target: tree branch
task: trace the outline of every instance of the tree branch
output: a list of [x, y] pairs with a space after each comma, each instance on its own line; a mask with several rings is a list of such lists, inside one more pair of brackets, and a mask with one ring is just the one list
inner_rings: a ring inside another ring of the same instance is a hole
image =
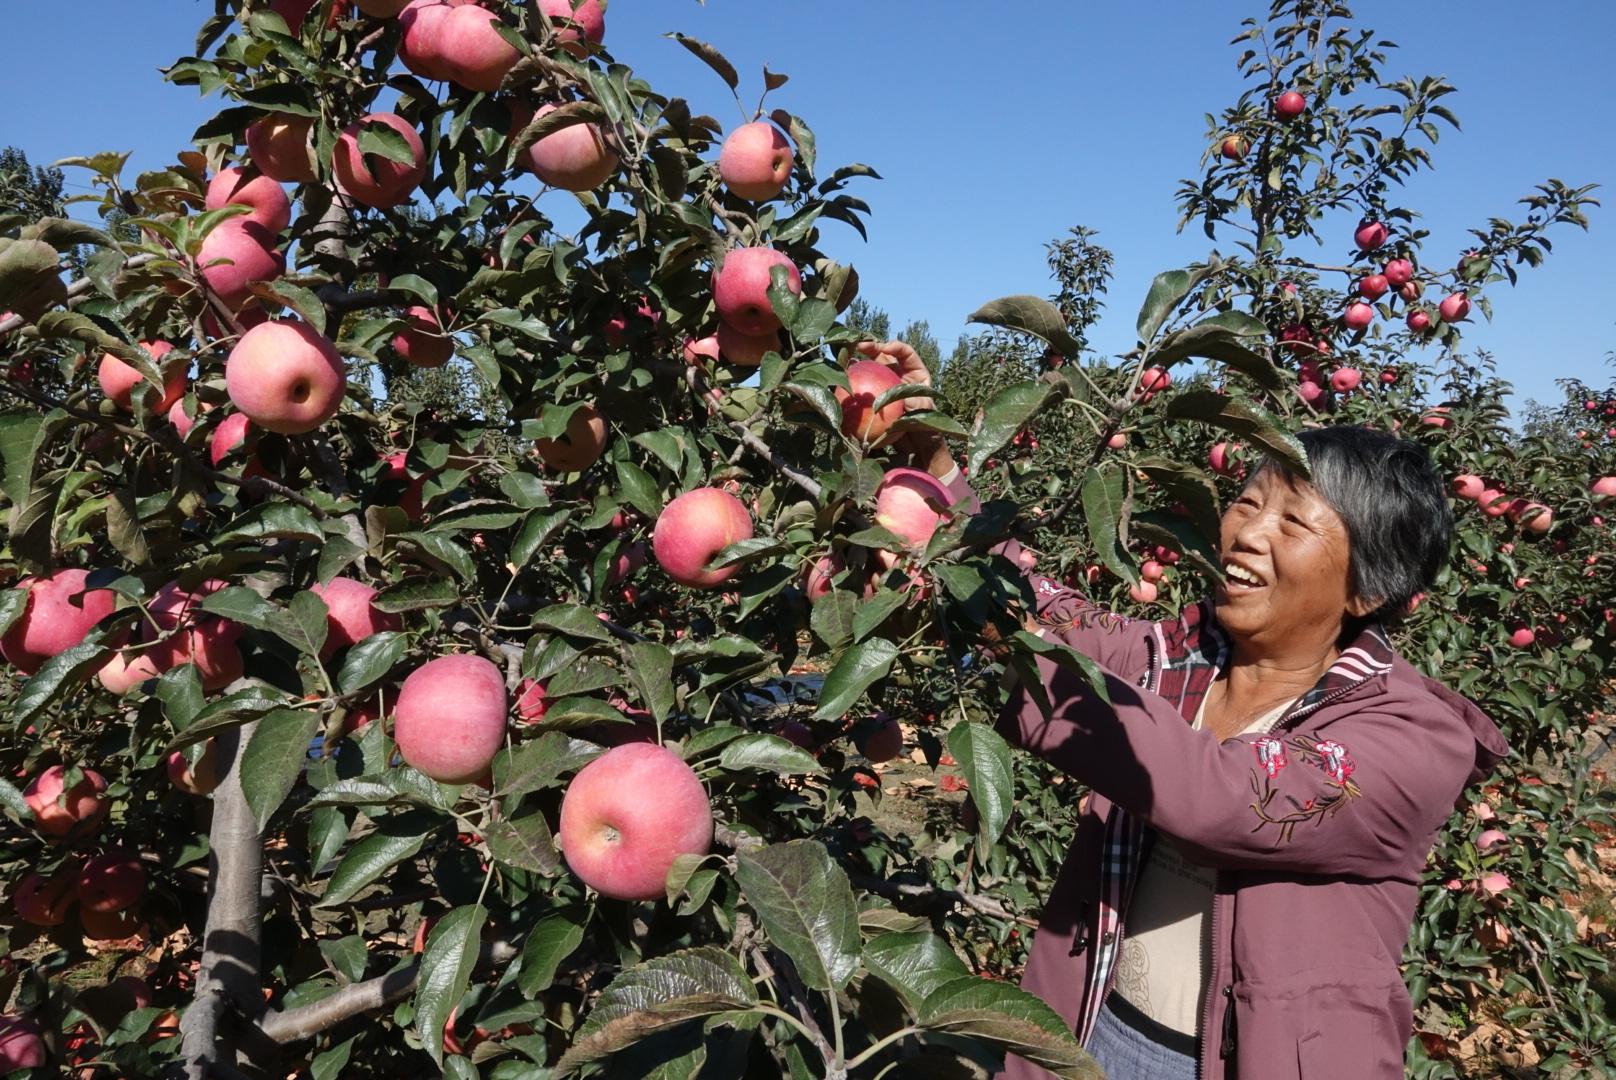
[[[71, 307], [96, 287], [96, 283], [88, 277], [76, 279], [67, 286], [66, 306]], [[134, 269], [157, 260], [159, 255], [145, 253], [128, 258], [120, 270]], [[0, 336], [24, 325], [26, 321], [22, 316], [14, 314], [0, 320]]]
[[1034, 927], [1038, 925], [1037, 920], [1010, 912], [997, 901], [978, 895], [936, 886], [892, 882], [853, 873], [850, 877], [853, 884], [870, 892], [893, 899], [944, 901], [963, 906], [980, 913]]
[[730, 421], [728, 425], [748, 448], [766, 459], [776, 470], [803, 490], [813, 499], [818, 500], [822, 497], [823, 488], [816, 480], [791, 466], [782, 456], [749, 430], [742, 422]]

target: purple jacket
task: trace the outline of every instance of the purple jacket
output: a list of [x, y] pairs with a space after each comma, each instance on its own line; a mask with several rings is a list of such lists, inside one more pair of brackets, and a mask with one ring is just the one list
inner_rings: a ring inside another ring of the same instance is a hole
[[[1395, 654], [1380, 627], [1368, 628], [1269, 732], [1224, 740], [1189, 725], [1230, 652], [1208, 602], [1162, 622], [1127, 619], [1099, 609], [1050, 579], [1030, 574], [1046, 630], [1107, 669], [1108, 706], [1080, 680], [1040, 659], [1039, 671], [1054, 708], [1046, 719], [1024, 689], [1016, 693], [999, 722], [1001, 733], [1094, 789], [1040, 922], [1022, 985], [1048, 1002], [1085, 1042], [1112, 983], [1125, 929], [1129, 895], [1146, 852], [1147, 825], [1170, 837], [1190, 857], [1217, 870], [1199, 1072], [1201, 1080], [1358, 1080], [1400, 1077], [1413, 1014], [1398, 964], [1414, 917], [1422, 871], [1435, 839], [1465, 788], [1485, 777], [1509, 749], [1493, 722], [1467, 699], [1423, 675]], [[1010, 1080], [1050, 1077], [1047, 1071], [1012, 1056], [1000, 1076]]]

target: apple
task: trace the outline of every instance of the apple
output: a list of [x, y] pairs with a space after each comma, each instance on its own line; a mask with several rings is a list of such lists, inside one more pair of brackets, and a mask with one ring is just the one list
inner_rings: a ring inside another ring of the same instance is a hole
[[1172, 381], [1170, 373], [1165, 369], [1158, 366], [1152, 366], [1140, 374], [1139, 389], [1149, 397], [1170, 387]]
[[[548, 186], [574, 192], [589, 191], [599, 187], [618, 170], [620, 160], [616, 152], [607, 145], [604, 130], [597, 124], [581, 122], [564, 127], [545, 136], [517, 155], [516, 164], [532, 173]], [[519, 104], [512, 108], [513, 125], [509, 135], [513, 139], [533, 121], [555, 110], [559, 105], [550, 102], [533, 111], [531, 106]]]
[[518, 688], [515, 706], [519, 721], [526, 724], [535, 724], [541, 722], [548, 708], [549, 700], [545, 683], [529, 678], [524, 678]]
[[534, 450], [549, 469], [561, 472], [581, 472], [590, 467], [602, 454], [606, 445], [608, 430], [606, 421], [592, 405], [581, 405], [571, 414], [563, 434], [557, 438], [542, 438], [535, 441]]
[[283, 113], [274, 113], [250, 124], [245, 131], [246, 146], [253, 165], [265, 178], [284, 183], [305, 183], [315, 181], [318, 177], [310, 154], [310, 134], [314, 119]]
[[[185, 405], [182, 394], [180, 399], [174, 401], [170, 406], [166, 414], [166, 418], [175, 429], [181, 439], [186, 438], [194, 426], [196, 419], [185, 411]], [[199, 412], [209, 411], [209, 406], [199, 403]]]
[[[98, 382], [104, 395], [123, 411], [132, 411], [132, 395], [135, 388], [144, 381], [144, 377], [132, 366], [111, 353], [105, 353], [101, 358], [98, 368]], [[167, 411], [186, 393], [189, 363], [175, 363], [164, 368], [163, 360], [174, 348], [169, 341], [140, 342], [140, 347], [148, 354], [163, 374], [163, 394], [149, 409], [153, 414]]]
[[291, 216], [290, 202], [284, 191], [275, 180], [263, 174], [250, 175], [237, 165], [220, 170], [208, 184], [205, 195], [204, 206], [207, 211], [218, 210], [230, 205], [242, 205], [251, 208], [245, 219], [255, 221], [271, 234], [278, 234], [288, 226]]
[[1527, 648], [1534, 644], [1536, 637], [1535, 632], [1529, 627], [1523, 627], [1516, 628], [1510, 635], [1509, 642], [1515, 648]]
[[739, 367], [759, 367], [768, 352], [782, 352], [779, 332], [774, 330], [755, 335], [745, 333], [724, 322], [720, 325], [715, 338], [723, 361]]
[[1606, 476], [1594, 481], [1590, 488], [1590, 494], [1596, 502], [1602, 503], [1616, 499], [1616, 476]]
[[1401, 286], [1398, 291], [1400, 297], [1407, 302], [1412, 303], [1420, 299], [1423, 294], [1424, 288], [1422, 284], [1416, 281], [1411, 281]]
[[1479, 476], [1472, 474], [1463, 474], [1454, 478], [1451, 484], [1452, 493], [1457, 497], [1474, 501], [1478, 500], [1486, 489], [1485, 484]]
[[217, 752], [215, 740], [210, 738], [206, 742], [202, 755], [193, 767], [182, 750], [173, 752], [165, 758], [165, 769], [170, 780], [181, 791], [194, 796], [207, 796], [213, 792], [222, 778], [219, 773]]
[[659, 515], [653, 531], [652, 548], [657, 563], [674, 581], [692, 588], [714, 588], [739, 574], [741, 567], [737, 564], [710, 571], [705, 569], [708, 562], [729, 544], [753, 538], [753, 523], [743, 503], [731, 493], [712, 487], [702, 487], [683, 493], [667, 505]]
[[811, 729], [799, 721], [787, 719], [781, 721], [775, 726], [773, 734], [811, 753], [817, 751], [817, 742]]
[[250, 217], [237, 217], [222, 221], [208, 232], [202, 243], [196, 261], [201, 277], [208, 287], [232, 311], [239, 310], [253, 298], [249, 288], [254, 283], [272, 280], [282, 275], [285, 269], [284, 258], [275, 248], [275, 236]]
[[397, 692], [395, 688], [389, 688], [385, 691], [378, 691], [358, 703], [347, 706], [340, 722], [334, 729], [329, 729], [326, 734], [326, 745], [335, 742], [371, 723], [392, 714], [385, 706], [384, 702], [396, 703]]
[[424, 507], [424, 486], [429, 478], [429, 474], [411, 476], [408, 467], [408, 457], [405, 451], [397, 451], [385, 458], [381, 475], [384, 479], [405, 484], [405, 488], [398, 498], [397, 505], [411, 521], [421, 520]]
[[114, 941], [130, 938], [140, 933], [144, 924], [139, 915], [132, 908], [108, 912], [97, 912], [81, 908], [79, 915], [80, 928], [85, 938], [97, 941]]
[[1232, 457], [1234, 447], [1225, 442], [1218, 442], [1210, 449], [1208, 457], [1208, 465], [1213, 471], [1222, 475], [1233, 475], [1237, 469]]
[[1307, 102], [1305, 97], [1297, 91], [1292, 90], [1280, 94], [1274, 103], [1274, 112], [1283, 119], [1293, 119], [1301, 114], [1306, 108]]
[[81, 910], [101, 914], [105, 914], [130, 908], [142, 897], [146, 887], [146, 873], [139, 859], [130, 853], [116, 849], [85, 860], [77, 880], [77, 894]]
[[[425, 178], [427, 171], [425, 148], [420, 136], [409, 122], [394, 113], [370, 113], [346, 128], [338, 140], [333, 153], [332, 168], [339, 190], [366, 206], [379, 209], [391, 208], [407, 201]], [[387, 127], [403, 138], [411, 155], [411, 162], [403, 163], [375, 154], [367, 155], [360, 149], [359, 140], [363, 129], [377, 126]]]
[[1484, 489], [1477, 498], [1477, 502], [1484, 514], [1490, 517], [1500, 517], [1507, 513], [1511, 502], [1502, 491], [1489, 487]]
[[1317, 403], [1326, 396], [1327, 392], [1324, 387], [1316, 382], [1304, 379], [1298, 382], [1297, 390], [1300, 397], [1307, 403], [1312, 405]]
[[834, 393], [841, 406], [842, 414], [841, 432], [845, 435], [857, 439], [866, 446], [878, 442], [905, 412], [904, 400], [892, 401], [877, 412], [873, 404], [884, 392], [902, 384], [902, 379], [892, 367], [876, 361], [862, 360], [848, 366], [846, 373], [850, 389], [835, 388]]
[[449, 783], [468, 783], [483, 775], [504, 743], [508, 708], [504, 678], [498, 668], [485, 658], [466, 654], [453, 654], [430, 660], [410, 674], [403, 684], [394, 709], [394, 738], [405, 762], [433, 779]]
[[821, 557], [807, 567], [803, 573], [803, 589], [810, 603], [816, 603], [834, 589], [833, 579], [845, 569], [845, 564], [839, 555], [832, 553]]
[[584, 883], [603, 895], [617, 899], [650, 901], [664, 896], [667, 873], [680, 855], [705, 855], [711, 847], [714, 825], [710, 801], [694, 771], [674, 752], [652, 743], [631, 743], [612, 748], [583, 767], [565, 789], [560, 813], [559, 840], [567, 863]]
[[[269, 10], [281, 16], [294, 37], [298, 35], [307, 19], [320, 0], [270, 0]], [[348, 6], [348, 0], [334, 0], [326, 21], [327, 28], [334, 27]]]
[[1402, 258], [1395, 258], [1388, 261], [1384, 266], [1382, 274], [1389, 286], [1400, 289], [1413, 281], [1414, 267], [1410, 260]]
[[1159, 588], [1154, 582], [1146, 581], [1140, 581], [1130, 586], [1129, 595], [1135, 602], [1148, 604], [1157, 601], [1159, 594]]
[[725, 140], [720, 153], [719, 172], [721, 179], [730, 192], [741, 198], [754, 201], [767, 201], [779, 195], [789, 179], [794, 162], [794, 153], [783, 133], [770, 122], [758, 120], [735, 129]]
[[897, 757], [903, 750], [903, 735], [901, 727], [897, 721], [886, 717], [882, 714], [877, 714], [872, 723], [855, 738], [855, 743], [860, 753], [869, 761], [877, 764], [889, 761]]
[[13, 902], [17, 915], [27, 922], [44, 927], [58, 926], [65, 922], [68, 911], [77, 898], [74, 890], [79, 868], [78, 860], [70, 860], [48, 876], [35, 872], [28, 873], [16, 883]]
[[1550, 529], [1555, 518], [1552, 509], [1541, 503], [1528, 501], [1514, 516], [1524, 532], [1534, 535], [1545, 535]]
[[1140, 576], [1144, 581], [1152, 583], [1159, 582], [1166, 573], [1166, 567], [1157, 560], [1151, 559], [1140, 565]]
[[1444, 429], [1451, 428], [1453, 424], [1452, 418], [1448, 415], [1449, 409], [1445, 406], [1435, 406], [1430, 409], [1420, 418], [1423, 425]]
[[339, 650], [350, 647], [376, 633], [402, 630], [403, 622], [398, 614], [379, 611], [372, 602], [378, 591], [369, 585], [348, 577], [336, 577], [325, 584], [316, 584], [309, 589], [326, 603], [328, 610], [328, 628], [326, 640], [320, 652], [321, 658], [327, 658]]
[[408, 308], [405, 314], [407, 327], [392, 339], [394, 351], [410, 365], [420, 368], [435, 368], [443, 366], [454, 355], [454, 338], [445, 331], [438, 314], [428, 307], [415, 305]]
[[1442, 300], [1439, 306], [1439, 314], [1444, 323], [1453, 323], [1461, 321], [1468, 317], [1471, 306], [1467, 296], [1462, 292], [1457, 292]]
[[[252, 425], [246, 414], [238, 412], [226, 416], [214, 429], [209, 438], [209, 461], [216, 468], [235, 449], [245, 442]], [[248, 471], [255, 469], [261, 474], [264, 470], [255, 457], [248, 466]]]
[[402, 34], [398, 48], [399, 61], [413, 74], [429, 80], [446, 81], [452, 77], [453, 72], [442, 47], [443, 28], [455, 6], [443, 0], [410, 0], [401, 10], [398, 16]]
[[750, 247], [731, 250], [713, 276], [713, 293], [719, 317], [725, 323], [744, 334], [756, 336], [779, 330], [782, 325], [768, 298], [772, 267], [785, 267], [787, 288], [799, 297], [802, 290], [800, 273], [787, 256], [769, 247]]
[[1347, 393], [1359, 386], [1361, 379], [1361, 374], [1358, 369], [1350, 367], [1342, 367], [1333, 372], [1330, 378], [1330, 387], [1338, 393]]
[[563, 24], [555, 27], [553, 39], [565, 51], [576, 58], [582, 58], [587, 55], [591, 46], [602, 42], [605, 30], [603, 11], [599, 0], [539, 0], [539, 11], [554, 23], [559, 22]]
[[41, 1067], [47, 1062], [47, 1052], [39, 1025], [30, 1017], [20, 1014], [0, 1014], [0, 1073], [8, 1075], [21, 1070]]
[[94, 626], [114, 610], [116, 595], [107, 589], [86, 589], [85, 584], [89, 571], [68, 567], [42, 577], [25, 578], [13, 587], [25, 590], [28, 596], [22, 613], [0, 640], [0, 655], [24, 673], [33, 675], [46, 660], [81, 643]]
[[1431, 328], [1432, 321], [1428, 313], [1422, 310], [1417, 310], [1410, 311], [1406, 319], [1406, 324], [1410, 331], [1417, 333], [1425, 333]]
[[[947, 488], [928, 472], [910, 468], [896, 468], [887, 471], [876, 491], [875, 523], [903, 538], [911, 547], [924, 548], [939, 527], [948, 521], [948, 511], [955, 500]], [[897, 561], [891, 553], [878, 553], [878, 559], [890, 569]]]
[[495, 13], [473, 3], [466, 3], [452, 9], [438, 26], [438, 48], [450, 74], [451, 81], [469, 90], [491, 93], [500, 89], [505, 77], [521, 57], [522, 53], [499, 33], [500, 19]]
[[1243, 159], [1247, 150], [1247, 146], [1245, 140], [1238, 136], [1230, 135], [1221, 142], [1220, 152], [1224, 158], [1233, 161], [1239, 161]]
[[718, 336], [710, 335], [702, 338], [687, 340], [683, 348], [683, 357], [686, 364], [694, 366], [699, 366], [703, 357], [716, 361], [721, 360], [721, 352]]
[[610, 561], [607, 568], [607, 583], [613, 585], [618, 584], [634, 574], [646, 563], [646, 548], [644, 543], [635, 543], [617, 553]]
[[1355, 331], [1362, 330], [1371, 324], [1375, 315], [1375, 309], [1367, 303], [1358, 302], [1349, 306], [1343, 317], [1343, 321], [1348, 328]]
[[1384, 223], [1366, 218], [1361, 221], [1354, 234], [1354, 239], [1357, 246], [1361, 251], [1372, 251], [1383, 245], [1389, 237], [1389, 230]]
[[319, 427], [338, 413], [347, 389], [343, 361], [330, 341], [305, 323], [271, 321], [247, 331], [233, 347], [226, 363], [226, 387], [232, 403], [256, 425], [281, 434], [303, 434]]
[[[204, 691], [210, 693], [221, 689], [243, 676], [243, 659], [238, 645], [245, 629], [240, 623], [201, 612], [199, 605], [204, 597], [230, 584], [222, 579], [209, 579], [193, 589], [184, 588], [176, 581], [160, 588], [147, 608], [157, 632], [164, 636], [129, 664], [124, 676], [127, 682], [136, 682], [186, 663], [194, 663]], [[116, 674], [116, 669], [103, 669], [107, 675]], [[107, 677], [102, 683], [116, 690]]]
[[621, 348], [629, 343], [631, 336], [638, 336], [646, 332], [646, 323], [652, 332], [660, 324], [662, 315], [650, 298], [642, 296], [632, 314], [625, 310], [613, 316], [607, 321], [603, 333], [608, 345], [614, 348]]
[[1358, 285], [1358, 293], [1365, 299], [1371, 301], [1377, 300], [1389, 290], [1389, 280], [1384, 274], [1372, 274], [1361, 279]]

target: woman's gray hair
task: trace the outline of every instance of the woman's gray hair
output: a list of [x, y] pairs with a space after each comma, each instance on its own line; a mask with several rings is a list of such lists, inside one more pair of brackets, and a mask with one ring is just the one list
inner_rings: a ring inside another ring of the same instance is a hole
[[[1311, 485], [1344, 522], [1348, 530], [1350, 585], [1357, 596], [1375, 605], [1367, 620], [1394, 624], [1406, 615], [1413, 597], [1429, 588], [1448, 557], [1454, 523], [1445, 487], [1423, 445], [1364, 427], [1337, 426], [1302, 430], [1297, 436], [1305, 449], [1312, 474]], [[1285, 463], [1269, 456], [1252, 477], [1272, 468], [1294, 475]]]

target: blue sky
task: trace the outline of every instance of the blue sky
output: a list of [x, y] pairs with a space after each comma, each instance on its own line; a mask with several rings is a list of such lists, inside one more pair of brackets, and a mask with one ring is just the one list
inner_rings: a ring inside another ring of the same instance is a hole
[[[986, 4], [905, 0], [707, 0], [616, 0], [608, 10], [607, 45], [654, 85], [733, 126], [741, 115], [724, 84], [664, 33], [676, 29], [714, 44], [742, 71], [743, 99], [756, 101], [763, 63], [792, 77], [770, 100], [801, 115], [815, 128], [823, 166], [862, 160], [884, 176], [851, 188], [872, 205], [870, 243], [836, 223], [826, 227], [824, 248], [860, 270], [864, 296], [903, 322], [926, 318], [947, 350], [977, 305], [1003, 294], [1049, 291], [1042, 245], [1076, 223], [1096, 228], [1117, 257], [1110, 306], [1092, 341], [1104, 353], [1130, 348], [1136, 308], [1155, 272], [1205, 257], [1209, 244], [1197, 230], [1176, 234], [1175, 186], [1198, 170], [1206, 112], [1216, 112], [1240, 93], [1229, 40], [1262, 3], [1102, 4], [1025, 0]], [[1616, 85], [1610, 78], [1608, 47], [1616, 38], [1616, 4], [1571, 0], [1547, 10], [1489, 0], [1464, 5], [1358, 0], [1358, 22], [1399, 43], [1389, 64], [1394, 74], [1443, 74], [1460, 89], [1448, 100], [1465, 125], [1436, 148], [1437, 168], [1406, 188], [1405, 204], [1423, 212], [1431, 259], [1463, 250], [1467, 228], [1495, 215], [1519, 217], [1515, 200], [1551, 175], [1571, 183], [1616, 182]], [[163, 164], [220, 103], [163, 82], [156, 69], [187, 53], [212, 0], [9, 0], [0, 99], [12, 102], [0, 141], [21, 146], [36, 163], [104, 149], [132, 150], [135, 170]], [[1613, 374], [1604, 357], [1616, 346], [1616, 189], [1609, 189], [1588, 233], [1561, 231], [1547, 266], [1493, 292], [1496, 323], [1475, 326], [1467, 340], [1492, 350], [1521, 397], [1558, 398], [1553, 379], [1571, 375], [1602, 384]], [[1343, 220], [1322, 256], [1345, 256], [1353, 222]]]

